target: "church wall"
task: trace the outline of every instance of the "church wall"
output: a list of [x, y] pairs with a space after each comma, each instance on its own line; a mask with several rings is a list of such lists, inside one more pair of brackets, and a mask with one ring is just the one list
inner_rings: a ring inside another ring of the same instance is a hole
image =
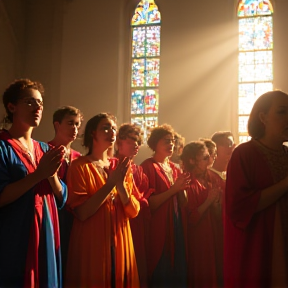
[[[23, 4], [20, 0], [9, 1], [9, 0], [2, 1], [0, 3], [0, 40], [1, 46], [0, 51], [0, 88], [1, 94], [5, 90], [9, 83], [13, 81], [15, 77], [20, 77], [23, 67], [24, 34], [25, 20], [25, 10]], [[4, 118], [4, 109], [1, 104], [0, 111], [0, 119]]]
[[[40, 127], [35, 132], [35, 138], [46, 141], [54, 135], [51, 120], [53, 111], [60, 105], [74, 105], [83, 111], [86, 120], [103, 110], [116, 114], [119, 124], [129, 121], [130, 105], [129, 87], [130, 83], [131, 28], [130, 21], [138, 1], [134, 0], [114, 0], [106, 1], [84, 0], [25, 0], [1, 0], [0, 5], [0, 34], [2, 46], [0, 57], [0, 79], [1, 91], [16, 77], [28, 77], [42, 82], [46, 90], [44, 116]], [[238, 24], [236, 14], [236, 1], [219, 0], [216, 5], [214, 0], [197, 1], [185, 0], [156, 0], [162, 16], [159, 124], [169, 123], [189, 141], [204, 137], [208, 137], [217, 130], [232, 130], [236, 135], [237, 127], [237, 82]], [[274, 87], [288, 92], [286, 72], [288, 61], [288, 48], [287, 19], [288, 4], [287, 0], [274, 0], [274, 39], [275, 43], [274, 58]], [[80, 140], [76, 145], [80, 148]]]

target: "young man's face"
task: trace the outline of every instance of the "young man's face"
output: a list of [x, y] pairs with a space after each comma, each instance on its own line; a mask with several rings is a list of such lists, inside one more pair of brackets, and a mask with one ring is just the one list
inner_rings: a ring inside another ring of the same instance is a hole
[[76, 138], [78, 134], [78, 131], [81, 125], [81, 120], [80, 115], [66, 115], [63, 119], [61, 123], [57, 122], [54, 123], [56, 131], [56, 135], [59, 135], [64, 140], [68, 142], [73, 142]]
[[231, 136], [221, 139], [220, 143], [217, 143], [217, 159], [228, 163], [230, 159], [235, 146], [234, 140], [232, 136]]

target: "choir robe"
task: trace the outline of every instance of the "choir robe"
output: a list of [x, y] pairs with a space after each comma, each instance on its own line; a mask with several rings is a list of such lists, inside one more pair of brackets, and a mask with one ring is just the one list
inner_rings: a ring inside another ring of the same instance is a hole
[[[65, 184], [61, 180], [63, 201], [59, 204], [55, 199], [51, 187], [47, 179], [45, 179], [37, 184], [19, 198], [13, 202], [0, 208], [0, 287], [46, 287], [50, 288], [55, 287], [62, 287], [61, 272], [61, 262], [60, 241], [57, 204], [59, 208], [63, 207], [65, 203], [67, 195], [67, 189]], [[6, 130], [1, 130], [0, 135], [0, 194], [5, 186], [22, 179], [27, 175], [34, 172], [42, 156], [50, 148], [47, 144], [33, 140], [35, 156], [35, 164], [31, 162], [29, 156], [19, 147], [17, 143]]]
[[[175, 195], [166, 201], [156, 210], [151, 213], [151, 217], [149, 223], [149, 230], [146, 235], [147, 240], [147, 252], [148, 278], [152, 286], [158, 284], [165, 285], [169, 285], [172, 287], [185, 287], [187, 282], [186, 275], [186, 266], [185, 243], [184, 239], [182, 214], [177, 202], [177, 195]], [[141, 165], [149, 180], [149, 189], [145, 198], [153, 197], [153, 194], [165, 193], [172, 186], [162, 167], [152, 158], [147, 158]], [[175, 180], [181, 172], [170, 160], [169, 164], [173, 172], [173, 179]]]
[[206, 288], [221, 287], [223, 286], [223, 231], [222, 208], [222, 198], [223, 190], [221, 190], [220, 200], [218, 204], [211, 204], [201, 216], [198, 211], [199, 207], [207, 200], [209, 189], [214, 188], [223, 188], [223, 181], [217, 174], [207, 169], [207, 178], [212, 188], [205, 188], [195, 177], [191, 172], [191, 180], [189, 188], [186, 189], [188, 198], [187, 213], [188, 224], [187, 231], [188, 268], [188, 287]]
[[[133, 178], [132, 173], [128, 171], [124, 183], [125, 186], [130, 195], [130, 201], [124, 207], [115, 187], [113, 189], [114, 200], [110, 193], [105, 201], [95, 213], [86, 220], [82, 221], [75, 216], [71, 233], [68, 256], [65, 287], [111, 287], [115, 284], [115, 288], [128, 287], [134, 288], [139, 287], [139, 281], [129, 221], [129, 218], [136, 217], [140, 209], [138, 200], [132, 194]], [[72, 162], [68, 170], [67, 178], [68, 188], [68, 197], [67, 204], [72, 211], [77, 207], [85, 202], [105, 184], [106, 180], [99, 172], [96, 166], [82, 156]], [[110, 170], [116, 169], [117, 159], [111, 159]]]
[[[283, 244], [283, 234], [287, 234], [287, 215], [281, 219], [281, 206], [283, 202], [285, 206], [282, 211], [287, 213], [288, 208], [287, 204], [287, 195], [285, 195], [275, 203], [256, 213], [262, 190], [270, 186], [284, 178], [287, 174], [288, 170], [288, 159], [287, 148], [285, 153], [278, 155], [271, 150], [263, 147], [255, 139], [238, 146], [234, 151], [228, 166], [227, 174], [225, 200], [224, 249], [224, 281], [225, 287], [257, 288], [280, 287], [273, 280], [273, 275], [272, 271], [281, 271], [285, 266], [285, 256]], [[284, 219], [283, 224], [286, 222], [286, 230], [279, 222]], [[279, 249], [283, 252], [277, 253]], [[287, 244], [287, 237], [285, 241]]]
[[147, 200], [144, 196], [148, 197], [149, 195], [149, 183], [148, 179], [146, 175], [143, 171], [143, 168], [133, 163], [132, 166], [132, 170], [134, 182], [133, 189], [133, 194], [140, 203], [140, 210], [138, 214], [135, 218], [130, 219], [130, 223], [133, 240], [134, 248], [136, 257], [140, 283], [141, 288], [147, 287], [148, 284], [147, 279], [147, 266], [146, 255], [147, 253], [146, 248], [147, 244], [145, 240], [145, 236], [148, 231], [147, 223], [151, 217], [149, 205]]
[[[65, 207], [62, 209], [58, 211], [59, 223], [60, 235], [61, 249], [62, 271], [64, 278], [65, 276], [66, 267], [70, 237], [72, 227], [73, 223], [73, 215], [67, 208], [65, 204]], [[79, 152], [74, 150], [70, 147], [70, 152], [69, 159], [63, 159], [60, 168], [59, 168], [57, 173], [59, 177], [65, 184], [67, 183], [66, 179], [68, 168], [72, 161], [76, 159], [82, 155]], [[48, 142], [48, 143], [51, 148], [55, 147], [53, 141]]]

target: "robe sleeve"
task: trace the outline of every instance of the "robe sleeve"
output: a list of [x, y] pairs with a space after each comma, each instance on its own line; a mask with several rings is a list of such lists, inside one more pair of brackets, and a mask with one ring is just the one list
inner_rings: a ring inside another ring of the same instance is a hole
[[137, 216], [139, 212], [140, 208], [140, 206], [139, 202], [133, 194], [133, 185], [134, 187], [133, 175], [130, 167], [128, 171], [124, 180], [124, 187], [128, 193], [130, 197], [129, 198], [129, 202], [125, 205], [123, 205], [125, 213], [128, 218], [133, 218]]
[[88, 200], [91, 196], [87, 191], [88, 185], [87, 180], [89, 179], [93, 180], [95, 176], [91, 174], [86, 165], [82, 165], [77, 161], [73, 161], [68, 169], [67, 178], [67, 182], [69, 193], [68, 191], [68, 196], [67, 205], [68, 205], [70, 209], [74, 210], [77, 206], [79, 206]]
[[150, 199], [148, 198], [155, 193], [156, 177], [155, 170], [153, 166], [153, 163], [148, 159], [141, 164], [143, 171], [143, 172], [146, 176], [148, 180], [148, 188], [144, 191], [144, 196], [146, 199]]
[[[64, 207], [67, 201], [68, 193], [68, 191], [66, 183], [64, 181], [63, 182], [59, 176], [58, 178], [62, 188], [61, 191], [62, 197], [62, 201], [60, 201], [54, 196], [57, 207], [60, 210]], [[53, 146], [43, 142], [37, 142], [39, 143], [42, 150], [45, 153], [51, 149], [53, 148]], [[60, 168], [61, 170], [61, 167]]]
[[68, 195], [68, 189], [66, 184], [59, 178], [59, 181], [62, 187], [61, 191], [62, 197], [63, 197], [61, 202], [56, 198], [58, 197], [54, 197], [55, 199], [56, 205], [57, 203], [57, 208], [60, 210], [64, 207], [67, 201]]
[[7, 158], [8, 156], [6, 147], [5, 147], [1, 145], [0, 148], [0, 195], [4, 189], [9, 183], [13, 182], [11, 175], [8, 170], [7, 161], [8, 160]]
[[258, 151], [252, 147], [247, 145], [239, 145], [234, 151], [230, 160], [227, 171], [226, 190], [225, 195], [226, 217], [230, 218], [230, 219], [235, 226], [241, 229], [245, 229], [248, 225], [256, 211], [261, 195], [261, 189], [259, 189], [253, 180], [255, 177], [255, 173], [256, 169], [260, 170], [264, 168], [261, 165], [261, 159]]
[[193, 226], [197, 224], [199, 221], [201, 217], [199, 212], [198, 211], [198, 203], [197, 198], [195, 195], [195, 191], [193, 190], [197, 188], [191, 185], [186, 191], [187, 191], [188, 201], [189, 204], [188, 213], [189, 224]]

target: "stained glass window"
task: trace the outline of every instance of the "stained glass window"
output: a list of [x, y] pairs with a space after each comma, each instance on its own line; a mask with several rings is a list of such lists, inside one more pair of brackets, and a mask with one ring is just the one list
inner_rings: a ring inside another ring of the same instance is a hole
[[160, 43], [161, 21], [161, 16], [157, 6], [153, 0], [143, 0], [138, 3], [131, 21], [132, 33], [132, 51], [131, 84], [131, 122], [142, 127], [144, 134], [144, 138], [146, 138], [152, 128], [158, 125], [159, 90], [160, 55]]
[[273, 8], [269, 0], [240, 0], [238, 6], [239, 36], [239, 48], [238, 87], [238, 127], [239, 141], [240, 143], [249, 140], [247, 129], [248, 118], [254, 103], [259, 96], [264, 93], [273, 89]]

